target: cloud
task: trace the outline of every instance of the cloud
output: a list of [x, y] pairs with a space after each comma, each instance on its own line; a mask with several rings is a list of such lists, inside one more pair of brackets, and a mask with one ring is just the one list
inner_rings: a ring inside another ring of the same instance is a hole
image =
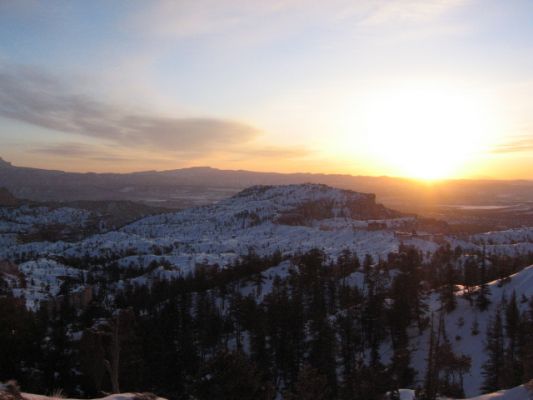
[[299, 1], [290, 0], [283, 2], [278, 0], [266, 1], [247, 1], [229, 0], [211, 1], [207, 0], [185, 1], [178, 1], [163, 0], [152, 3], [147, 9], [143, 9], [129, 20], [129, 28], [160, 37], [185, 38], [210, 34], [215, 34], [230, 30], [240, 29], [244, 27], [251, 27], [262, 18], [267, 18], [294, 7]]
[[84, 144], [78, 143], [62, 143], [58, 144], [46, 145], [32, 149], [31, 148], [31, 152], [35, 153], [46, 154], [57, 156], [87, 157], [92, 155], [99, 154], [98, 150], [93, 149], [88, 146]]
[[405, 0], [401, 1], [381, 1], [375, 2], [370, 12], [359, 22], [365, 26], [372, 26], [388, 24], [392, 22], [397, 23], [429, 22], [451, 10], [463, 5], [467, 0]]
[[287, 148], [272, 146], [266, 146], [268, 147], [253, 148], [236, 152], [236, 153], [247, 157], [252, 156], [258, 158], [300, 158], [312, 154], [310, 150], [306, 148], [295, 147]]
[[348, 23], [353, 29], [386, 26], [393, 24], [420, 22], [430, 22], [449, 11], [465, 4], [469, 0], [357, 0], [333, 0], [326, 2], [318, 2], [311, 4], [305, 0], [281, 0], [261, 1], [219, 0], [214, 2], [209, 0], [181, 1], [164, 0], [150, 3], [150, 7], [144, 8], [130, 18], [127, 25], [130, 29], [160, 38], [175, 38], [180, 39], [210, 35], [218, 37], [229, 34], [241, 40], [250, 40], [250, 36], [259, 36], [263, 39], [269, 33], [273, 38], [286, 37], [279, 32], [301, 32], [313, 27], [321, 26], [331, 28], [335, 27], [342, 21]]
[[41, 145], [30, 149], [31, 153], [47, 155], [58, 157], [82, 159], [87, 159], [97, 161], [128, 162], [135, 161], [136, 158], [124, 156], [106, 148], [100, 146], [96, 146], [83, 143], [73, 142], [69, 142], [67, 143], [58, 143]]
[[503, 154], [523, 152], [533, 152], [533, 137], [522, 137], [506, 143], [501, 144], [492, 149], [491, 153], [498, 154]]
[[0, 116], [20, 121], [61, 132], [99, 139], [129, 148], [140, 148], [156, 151], [172, 151], [180, 154], [187, 155], [218, 151], [245, 144], [259, 135], [260, 130], [248, 124], [231, 120], [208, 117], [188, 117], [178, 118], [131, 110], [119, 104], [109, 104], [88, 95], [74, 91], [66, 82], [38, 69], [3, 65], [0, 69]]

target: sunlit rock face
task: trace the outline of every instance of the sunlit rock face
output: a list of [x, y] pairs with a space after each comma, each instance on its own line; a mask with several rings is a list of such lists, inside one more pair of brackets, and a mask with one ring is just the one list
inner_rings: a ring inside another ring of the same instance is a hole
[[275, 223], [287, 225], [309, 225], [316, 221], [333, 218], [347, 218], [357, 220], [382, 219], [399, 217], [400, 213], [390, 210], [375, 202], [375, 195], [333, 188], [318, 184], [304, 184], [302, 185], [272, 186], [255, 186], [245, 190], [235, 197], [258, 202], [266, 200], [271, 201], [274, 206], [270, 219]]

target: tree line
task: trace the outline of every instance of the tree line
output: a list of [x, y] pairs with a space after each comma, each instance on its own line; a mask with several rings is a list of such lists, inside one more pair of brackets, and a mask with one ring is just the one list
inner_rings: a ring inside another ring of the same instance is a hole
[[[83, 259], [88, 280], [95, 288], [95, 300], [82, 311], [69, 305], [67, 287], [62, 288], [64, 303], [59, 309], [31, 312], [5, 288], [0, 288], [0, 380], [18, 379], [26, 391], [48, 392], [60, 387], [71, 395], [92, 396], [111, 391], [151, 391], [173, 399], [322, 399], [370, 400], [396, 396], [399, 388], [417, 388], [418, 399], [432, 400], [441, 395], [460, 397], [464, 395], [463, 378], [470, 368], [470, 357], [455, 352], [443, 317], [457, 307], [457, 285], [463, 285], [463, 297], [480, 311], [488, 310], [491, 300], [488, 282], [498, 278], [504, 285], [508, 275], [519, 270], [533, 261], [531, 256], [515, 257], [487, 256], [484, 251], [471, 254], [445, 245], [429, 257], [413, 247], [401, 246], [399, 251], [380, 261], [345, 250], [333, 261], [319, 248], [287, 259], [277, 252], [269, 256], [259, 256], [252, 251], [227, 268], [199, 264], [193, 273], [176, 279], [155, 281], [147, 285], [115, 285], [118, 280], [130, 277], [132, 273], [117, 267], [91, 269], [99, 260]], [[518, 385], [533, 377], [533, 301], [513, 297], [501, 301], [486, 333], [488, 360], [484, 367], [484, 392]], [[413, 346], [412, 338], [426, 332], [428, 337], [425, 374], [419, 376], [412, 366]], [[428, 297], [433, 291], [439, 294], [440, 308], [430, 312]], [[272, 270], [284, 260], [288, 262], [284, 273]], [[519, 305], [527, 301], [528, 309]]]

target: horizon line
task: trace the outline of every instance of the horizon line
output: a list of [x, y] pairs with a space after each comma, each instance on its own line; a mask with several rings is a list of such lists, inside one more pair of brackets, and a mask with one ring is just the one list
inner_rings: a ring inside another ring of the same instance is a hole
[[248, 169], [228, 169], [205, 165], [197, 165], [172, 169], [159, 170], [155, 169], [151, 170], [137, 170], [126, 172], [119, 172], [107, 171], [103, 172], [87, 171], [78, 171], [37, 167], [32, 167], [16, 165], [0, 156], [0, 165], [2, 162], [14, 168], [30, 169], [73, 174], [110, 175], [127, 175], [149, 173], [164, 173], [196, 169], [209, 169], [224, 172], [240, 172], [260, 174], [293, 175], [333, 176], [339, 176], [351, 178], [380, 178], [412, 181], [424, 184], [434, 184], [443, 182], [462, 181], [484, 181], [507, 182], [532, 182], [533, 178], [513, 178], [507, 179], [488, 177], [460, 177], [432, 179], [425, 179], [403, 176], [379, 175], [374, 175], [354, 174], [335, 172], [302, 172], [260, 171]]

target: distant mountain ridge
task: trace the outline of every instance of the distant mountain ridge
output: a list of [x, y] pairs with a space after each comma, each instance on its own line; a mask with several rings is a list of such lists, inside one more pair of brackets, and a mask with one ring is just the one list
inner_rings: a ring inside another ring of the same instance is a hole
[[208, 204], [227, 198], [247, 187], [257, 185], [280, 185], [310, 183], [316, 183], [368, 193], [375, 193], [380, 202], [392, 207], [402, 208], [413, 208], [426, 204], [486, 204], [533, 201], [533, 181], [453, 180], [438, 182], [429, 185], [405, 178], [362, 176], [355, 176], [343, 174], [285, 173], [256, 172], [241, 170], [224, 170], [208, 167], [195, 167], [164, 171], [145, 171], [130, 173], [76, 173], [14, 166], [10, 163], [0, 159], [0, 187], [5, 187], [17, 197], [40, 201], [115, 200], [128, 200], [175, 208], [180, 208], [197, 205]]
[[7, 168], [12, 167], [12, 164], [6, 161], [2, 158], [0, 156], [0, 168]]

